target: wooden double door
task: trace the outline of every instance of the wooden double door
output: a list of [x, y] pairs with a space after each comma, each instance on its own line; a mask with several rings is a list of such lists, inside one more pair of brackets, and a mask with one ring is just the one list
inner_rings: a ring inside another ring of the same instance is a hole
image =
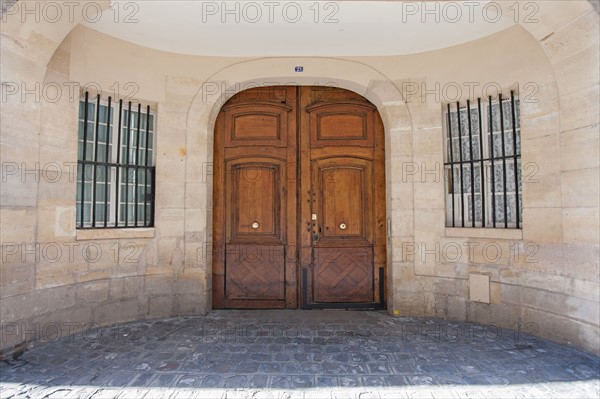
[[213, 308], [380, 308], [385, 306], [384, 297], [386, 224], [385, 209], [384, 143], [382, 122], [375, 106], [359, 95], [347, 90], [318, 86], [276, 86], [251, 89], [238, 93], [223, 106], [216, 121], [214, 146], [213, 239]]

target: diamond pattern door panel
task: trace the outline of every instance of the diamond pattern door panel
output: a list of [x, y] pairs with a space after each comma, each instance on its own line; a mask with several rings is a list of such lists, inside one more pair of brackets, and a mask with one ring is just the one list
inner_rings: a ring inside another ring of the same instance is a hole
[[323, 247], [314, 249], [315, 262], [314, 267], [314, 302], [366, 302], [373, 301], [373, 263], [372, 248]]
[[247, 300], [284, 300], [284, 247], [280, 245], [233, 244], [228, 246], [226, 254], [226, 295], [228, 299]]

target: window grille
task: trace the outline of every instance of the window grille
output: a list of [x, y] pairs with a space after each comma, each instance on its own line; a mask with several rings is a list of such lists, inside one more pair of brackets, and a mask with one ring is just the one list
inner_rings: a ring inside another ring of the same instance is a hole
[[111, 96], [104, 102], [99, 94], [91, 100], [87, 91], [79, 104], [77, 191], [76, 205], [77, 209], [77, 229], [94, 228], [129, 228], [153, 226], [154, 220], [155, 169], [154, 160], [155, 114], [150, 111], [150, 105], [143, 109], [141, 104], [133, 106], [131, 100], [126, 104], [121, 100], [113, 104]]
[[445, 111], [446, 153], [445, 169], [447, 178], [446, 226], [453, 227], [521, 228], [522, 210], [521, 156], [519, 100], [511, 90], [510, 98], [499, 97], [495, 99], [490, 96], [486, 101], [480, 98], [474, 103], [468, 100], [463, 104], [457, 102], [454, 106], [448, 104]]

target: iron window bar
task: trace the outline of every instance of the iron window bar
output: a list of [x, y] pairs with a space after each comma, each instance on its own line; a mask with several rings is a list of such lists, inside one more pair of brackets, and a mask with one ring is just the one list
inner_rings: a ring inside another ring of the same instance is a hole
[[89, 92], [85, 92], [84, 103], [84, 118], [83, 131], [82, 154], [81, 161], [77, 161], [81, 171], [81, 177], [80, 202], [81, 200], [80, 209], [80, 217], [79, 228], [83, 228], [85, 219], [85, 178], [86, 174], [85, 172], [87, 149], [88, 112], [89, 102]]
[[[519, 173], [517, 151], [516, 113], [516, 111], [514, 91], [511, 91], [511, 104], [512, 122], [513, 144], [514, 168], [514, 175], [515, 185], [519, 180]], [[516, 219], [516, 228], [520, 228], [520, 212], [519, 187], [517, 187], [515, 195], [516, 210], [517, 210], [515, 217]]]
[[503, 194], [504, 224], [506, 229], [508, 226], [508, 219], [507, 208], [508, 210], [507, 201], [507, 184], [506, 161], [505, 138], [504, 117], [502, 96], [500, 93], [499, 98], [500, 124], [501, 130], [501, 142], [502, 150], [501, 148], [502, 156], [502, 166]]
[[[477, 98], [476, 105], [470, 100], [466, 100], [466, 106], [457, 101], [454, 106], [446, 104], [446, 140], [448, 147], [446, 154], [449, 158], [443, 165], [449, 170], [448, 201], [447, 209], [452, 213], [448, 217], [447, 227], [466, 227], [467, 217], [471, 219], [468, 227], [486, 227], [521, 228], [521, 201], [519, 197], [522, 191], [519, 168], [521, 156], [518, 144], [520, 137], [518, 122], [518, 101], [515, 97], [515, 92], [511, 91], [510, 98], [503, 98], [500, 94], [496, 100], [489, 95], [487, 116], [483, 115], [482, 98]], [[456, 187], [455, 168], [459, 168], [460, 193]], [[488, 120], [488, 132], [483, 130], [485, 116]], [[456, 196], [460, 197], [459, 205], [461, 209], [456, 209]], [[514, 179], [514, 186], [509, 190], [509, 183], [510, 178]], [[515, 199], [509, 205], [509, 197], [513, 194]], [[497, 182], [502, 184], [502, 190], [496, 189]], [[459, 152], [459, 157], [455, 156], [454, 145]], [[514, 168], [510, 177], [509, 164]], [[453, 133], [454, 129], [458, 130], [458, 138]], [[476, 175], [476, 168], [479, 168], [479, 179]], [[496, 150], [495, 143], [502, 147]], [[476, 188], [476, 183], [480, 183], [480, 189]], [[480, 132], [473, 132], [477, 126]], [[478, 147], [473, 140], [479, 140]], [[472, 209], [465, 209], [468, 203]], [[490, 178], [486, 182], [486, 174]], [[466, 121], [461, 117], [466, 115]], [[462, 143], [468, 139], [469, 143]], [[495, 121], [500, 122], [495, 126]]]
[[[98, 94], [96, 104], [95, 132], [94, 139], [94, 153], [93, 157], [94, 161], [98, 159], [98, 150], [99, 132], [100, 108], [100, 94]], [[92, 198], [96, 199], [97, 193], [97, 164], [92, 165], [93, 173], [92, 194]], [[94, 200], [91, 207], [92, 217], [92, 227], [95, 228], [96, 226], [96, 204]]]
[[472, 212], [472, 227], [475, 227], [475, 188], [474, 179], [475, 181], [474, 172], [473, 149], [472, 121], [471, 120], [471, 105], [469, 100], [467, 100], [467, 116], [468, 120], [469, 140], [469, 150], [470, 158], [469, 156], [470, 166], [470, 178], [471, 192], [472, 204], [471, 208]]
[[[108, 97], [107, 105], [101, 104], [101, 95], [96, 95], [95, 102], [90, 102], [89, 93], [85, 92], [80, 109], [80, 122], [83, 118], [82, 145], [78, 158], [79, 187], [80, 202], [76, 225], [78, 229], [101, 228], [123, 228], [152, 227], [154, 223], [155, 169], [151, 160], [154, 153], [152, 136], [155, 132], [152, 115], [149, 105], [145, 107], [145, 115], [142, 115], [142, 107], [139, 103], [137, 109], [136, 127], [132, 130], [132, 103], [128, 101], [128, 108], [124, 109], [123, 100], [118, 101], [118, 123], [116, 131], [116, 144], [114, 139], [115, 130], [112, 121], [112, 98]], [[90, 110], [96, 106], [93, 127], [87, 127], [90, 122]], [[110, 196], [111, 175], [114, 170], [114, 196]], [[124, 196], [124, 211], [120, 219], [121, 196]], [[130, 197], [130, 174], [133, 170], [132, 182], [134, 192]], [[145, 126], [144, 139], [142, 143], [142, 117], [144, 117]], [[101, 123], [105, 123], [104, 141], [101, 137]], [[101, 118], [101, 108], [106, 110], [106, 118]], [[129, 215], [129, 206], [134, 206], [133, 214]], [[92, 171], [91, 180], [86, 173], [87, 169]], [[124, 183], [124, 192], [119, 193], [121, 184]], [[99, 170], [105, 173], [104, 178], [99, 177]], [[138, 214], [143, 208], [144, 215], [141, 219]], [[88, 151], [88, 145], [94, 145], [93, 151]], [[140, 184], [140, 176], [144, 176], [144, 182]], [[100, 145], [105, 145], [104, 151], [100, 151]], [[92, 184], [91, 189], [86, 190], [86, 185]], [[86, 191], [89, 195], [89, 199], [86, 203]], [[132, 132], [136, 135], [135, 142], [132, 137]], [[112, 152], [110, 148], [116, 145], [116, 149]], [[123, 112], [127, 112], [127, 117], [123, 118]], [[104, 183], [104, 189], [97, 186]], [[87, 203], [91, 208], [86, 212]], [[109, 220], [114, 216], [114, 224]], [[127, 126], [122, 125], [125, 118]], [[142, 153], [145, 159], [142, 163]], [[102, 218], [98, 215], [103, 212]], [[102, 199], [100, 194], [105, 194]], [[142, 186], [144, 191], [140, 192]]]
[[489, 96], [489, 133], [490, 141], [489, 143], [491, 163], [491, 181], [492, 203], [492, 213], [493, 227], [496, 228], [496, 202], [495, 187], [496, 189], [495, 180], [494, 143], [493, 138], [493, 101], [491, 96]]
[[457, 110], [458, 132], [459, 154], [459, 160], [460, 186], [460, 190], [461, 202], [460, 200], [461, 208], [461, 227], [465, 227], [464, 208], [464, 182], [463, 161], [462, 138], [462, 134], [460, 108], [460, 102], [456, 102]]
[[453, 146], [452, 129], [451, 116], [450, 103], [447, 106], [447, 114], [449, 138], [450, 143], [449, 147], [450, 157], [450, 170], [451, 178], [450, 178], [452, 205], [451, 203], [452, 219], [452, 226], [455, 226], [455, 207], [454, 184], [454, 165]]
[[[105, 175], [104, 188], [105, 189], [104, 194], [104, 228], [108, 227], [108, 213], [109, 181], [110, 165], [104, 165], [104, 171]], [[106, 135], [107, 143], [111, 141], [111, 128], [110, 130], [111, 122], [112, 111], [111, 102], [112, 98], [109, 96], [108, 98], [107, 115], [106, 121], [107, 129]], [[110, 151], [109, 153], [110, 147], [109, 144], [105, 145], [105, 161], [109, 161]]]
[[483, 128], [481, 114], [482, 116], [481, 98], [477, 98], [478, 110], [478, 119], [479, 135], [480, 157], [480, 179], [482, 204], [481, 208], [481, 212], [482, 226], [485, 226], [485, 205], [486, 201], [483, 200], [485, 196], [485, 181], [484, 172], [485, 168], [484, 164], [484, 160], [483, 135]]

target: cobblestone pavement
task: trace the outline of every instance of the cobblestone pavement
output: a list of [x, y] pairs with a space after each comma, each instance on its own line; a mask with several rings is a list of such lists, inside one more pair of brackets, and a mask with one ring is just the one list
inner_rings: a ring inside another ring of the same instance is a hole
[[0, 398], [273, 398], [495, 398], [506, 397], [539, 398], [598, 398], [600, 394], [600, 359], [568, 347], [535, 338], [535, 324], [522, 326], [522, 333], [469, 323], [455, 323], [432, 319], [393, 318], [382, 312], [330, 311], [215, 311], [204, 317], [177, 318], [122, 324], [71, 335], [39, 345], [0, 365]]

